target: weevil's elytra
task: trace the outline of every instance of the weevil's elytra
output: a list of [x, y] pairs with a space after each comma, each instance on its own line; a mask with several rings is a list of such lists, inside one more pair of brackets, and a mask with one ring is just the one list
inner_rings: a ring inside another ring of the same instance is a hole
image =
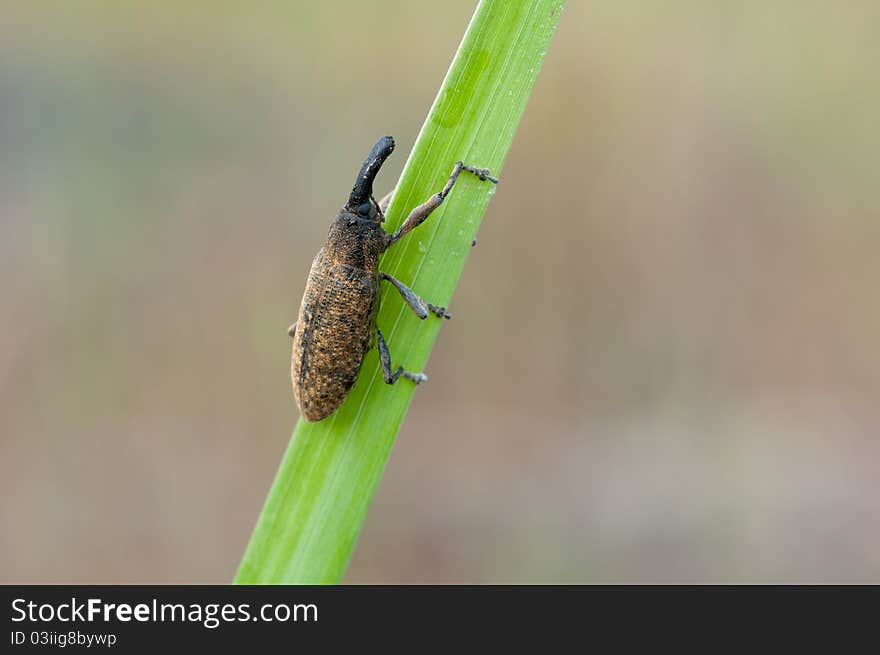
[[303, 417], [308, 421], [319, 421], [330, 415], [341, 405], [355, 382], [365, 355], [373, 346], [378, 346], [384, 382], [392, 385], [402, 376], [417, 384], [427, 379], [424, 374], [406, 371], [401, 365], [394, 371], [388, 346], [376, 324], [381, 280], [389, 281], [419, 318], [424, 319], [430, 315], [451, 319], [445, 308], [427, 303], [401, 281], [378, 270], [378, 261], [381, 254], [408, 233], [420, 225], [446, 198], [463, 170], [485, 181], [498, 182], [487, 170], [456, 163], [443, 189], [413, 210], [393, 235], [381, 227], [391, 193], [377, 203], [373, 196], [373, 182], [379, 170], [394, 148], [394, 139], [386, 135], [375, 144], [361, 168], [348, 201], [331, 224], [327, 239], [312, 263], [297, 321], [288, 331], [293, 340], [291, 371], [294, 395]]

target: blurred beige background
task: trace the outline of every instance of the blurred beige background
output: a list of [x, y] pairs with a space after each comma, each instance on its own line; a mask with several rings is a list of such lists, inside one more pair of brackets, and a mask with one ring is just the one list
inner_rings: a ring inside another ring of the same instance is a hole
[[[871, 0], [841, 2], [679, 0], [668, 2], [569, 2], [453, 301], [454, 320], [445, 325], [399, 438], [347, 574], [347, 582], [880, 581], [880, 379], [878, 279], [880, 272], [880, 73], [880, 4]], [[392, 187], [474, 8], [472, 0], [433, 2], [308, 3], [4, 2], [0, 32], [0, 582], [226, 582], [231, 580], [297, 416], [289, 385], [289, 338], [309, 264], [369, 147], [379, 134], [394, 133], [400, 146], [380, 178], [381, 190]]]

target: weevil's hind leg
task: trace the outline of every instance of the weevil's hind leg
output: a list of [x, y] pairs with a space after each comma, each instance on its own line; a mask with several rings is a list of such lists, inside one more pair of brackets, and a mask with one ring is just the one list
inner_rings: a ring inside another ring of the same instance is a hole
[[446, 308], [427, 303], [422, 299], [411, 289], [399, 280], [384, 272], [380, 272], [380, 279], [389, 281], [399, 292], [405, 301], [414, 312], [421, 319], [425, 319], [430, 312], [441, 318], [451, 319], [452, 317], [446, 310]]
[[384, 380], [386, 384], [392, 385], [402, 376], [412, 381], [416, 384], [427, 381], [427, 376], [422, 373], [413, 373], [405, 371], [401, 365], [392, 373], [391, 359], [387, 344], [380, 330], [377, 329], [377, 337], [381, 366]]
[[462, 171], [467, 171], [477, 176], [480, 180], [498, 183], [498, 179], [491, 176], [489, 169], [481, 169], [466, 165], [459, 161], [455, 164], [448, 180], [442, 191], [428, 199], [425, 203], [414, 208], [397, 231], [388, 237], [389, 246], [420, 225], [436, 208], [440, 206], [455, 184]]
[[291, 338], [295, 337], [296, 331], [297, 323], [293, 323], [288, 329], [288, 334]]

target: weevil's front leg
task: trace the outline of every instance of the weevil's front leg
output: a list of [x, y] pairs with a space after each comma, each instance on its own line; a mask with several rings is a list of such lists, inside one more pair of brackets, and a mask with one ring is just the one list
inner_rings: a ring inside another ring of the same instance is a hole
[[425, 319], [430, 312], [441, 318], [451, 319], [451, 315], [446, 310], [446, 308], [427, 303], [422, 299], [411, 289], [399, 280], [384, 272], [379, 272], [380, 279], [389, 281], [399, 292], [405, 301], [414, 312], [421, 319]]
[[420, 225], [436, 208], [440, 206], [455, 184], [462, 171], [467, 171], [477, 176], [480, 180], [498, 183], [498, 179], [491, 176], [488, 169], [480, 169], [466, 165], [459, 161], [454, 166], [451, 174], [442, 191], [428, 199], [425, 203], [414, 208], [397, 231], [388, 237], [389, 246]]
[[399, 366], [396, 371], [392, 371], [390, 353], [386, 342], [380, 330], [377, 329], [377, 338], [379, 349], [380, 361], [384, 380], [386, 384], [392, 385], [402, 376], [412, 381], [417, 384], [427, 381], [427, 376], [422, 373], [412, 373], [404, 370], [402, 366]]

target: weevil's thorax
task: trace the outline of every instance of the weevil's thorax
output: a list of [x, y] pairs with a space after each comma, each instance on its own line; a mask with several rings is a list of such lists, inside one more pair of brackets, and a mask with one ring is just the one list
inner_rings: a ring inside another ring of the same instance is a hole
[[342, 264], [373, 272], [378, 271], [378, 259], [387, 247], [388, 235], [376, 220], [359, 216], [343, 209], [331, 225], [327, 240], [324, 246], [324, 255], [334, 264]]

